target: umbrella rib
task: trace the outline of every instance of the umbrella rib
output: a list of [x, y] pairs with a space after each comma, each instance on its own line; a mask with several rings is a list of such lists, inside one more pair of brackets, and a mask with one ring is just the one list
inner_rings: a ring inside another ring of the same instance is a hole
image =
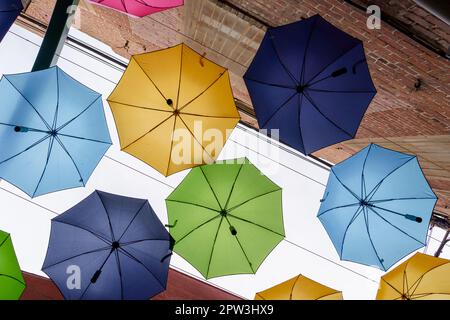
[[315, 29], [314, 28], [317, 22], [317, 19], [315, 19], [312, 24], [309, 32], [307, 41], [305, 46], [302, 64], [302, 66], [299, 79], [301, 84], [305, 83], [304, 82], [304, 72], [305, 70], [306, 58], [309, 47], [311, 41], [312, 35]]
[[279, 106], [275, 111], [260, 127], [265, 127], [270, 120], [284, 107], [285, 107], [288, 102], [298, 94], [296, 91], [293, 95], [292, 95]]
[[[239, 239], [237, 235], [234, 235], [234, 237], [236, 240], [240, 248], [246, 259], [249, 266], [253, 273], [255, 273], [255, 269], [254, 271], [252, 264], [249, 259]], [[232, 226], [227, 217], [225, 215], [225, 219], [231, 228], [231, 226]]]
[[[368, 196], [370, 196], [370, 200], [374, 196], [376, 192], [384, 181], [390, 176], [394, 173], [399, 169], [405, 165], [412, 160], [416, 158], [417, 157], [412, 157], [394, 169], [390, 172], [381, 180], [380, 181], [369, 193]], [[377, 189], [376, 191], [374, 190]], [[373, 194], [371, 193], [374, 192]]]
[[128, 229], [134, 221], [137, 216], [141, 211], [147, 202], [148, 201], [144, 201], [143, 203], [136, 212], [133, 217], [128, 224], [121, 235], [118, 240], [120, 242], [122, 238], [128, 230]]
[[243, 218], [237, 216], [232, 214], [229, 214], [227, 215], [238, 220], [248, 223], [266, 230], [271, 232], [275, 234], [283, 237], [284, 239], [285, 235], [270, 229], [257, 223], [253, 222]]
[[[172, 137], [169, 151], [167, 165], [166, 172], [165, 176], [168, 176], [169, 172], [169, 170], [172, 158], [172, 153], [174, 141], [176, 139], [173, 139], [173, 134]], [[177, 120], [179, 118], [176, 114], [174, 117], [174, 121], [172, 131], [172, 135], [175, 131]]]
[[98, 252], [106, 250], [111, 248], [111, 246], [105, 246], [107, 247], [100, 248], [93, 250], [92, 250], [75, 255], [64, 259], [47, 266], [46, 266], [41, 269], [45, 270], [49, 268], [53, 267], [57, 265], [75, 258], [77, 258], [84, 255]]
[[229, 202], [231, 198], [231, 196], [234, 190], [236, 182], [240, 174], [244, 164], [244, 161], [239, 168], [238, 173], [236, 175], [229, 193], [228, 197], [224, 206], [224, 209], [227, 209]]
[[307, 85], [310, 83], [318, 76], [330, 66], [338, 60], [350, 52], [354, 49], [359, 45], [361, 44], [361, 41], [357, 41], [359, 42], [354, 45], [354, 46], [339, 56], [328, 64], [326, 65], [317, 73], [309, 80], [308, 79]]
[[226, 72], [228, 70], [224, 70], [226, 71], [221, 72], [218, 78], [215, 79], [206, 89], [201, 92], [195, 97], [188, 102], [180, 108], [176, 109], [180, 111], [186, 107], [202, 95], [215, 84], [219, 81]]
[[60, 88], [59, 83], [59, 73], [57, 68], [56, 70], [56, 75], [57, 83], [56, 87], [57, 91], [57, 101], [56, 106], [55, 113], [53, 121], [51, 128], [54, 129], [56, 128], [57, 121], [59, 108]]
[[135, 143], [146, 136], [146, 135], [150, 133], [156, 129], [173, 116], [173, 114], [170, 115], [170, 116], [166, 118], [155, 126], [145, 133], [133, 141], [131, 142], [127, 145], [120, 149], [123, 150], [124, 150], [129, 147], [133, 144]]
[[101, 240], [105, 243], [109, 245], [112, 243], [107, 239], [101, 236], [93, 231], [90, 230], [80, 226], [70, 223], [69, 223], [65, 221], [57, 220], [53, 220], [56, 222], [68, 225], [85, 231], [90, 233], [96, 237], [100, 240]]
[[54, 141], [54, 137], [50, 137], [50, 141], [47, 154], [45, 165], [42, 172], [37, 184], [33, 193], [33, 195], [34, 197], [36, 193], [42, 180], [47, 168], [49, 161], [51, 153], [53, 146]]
[[348, 90], [328, 90], [320, 89], [308, 88], [308, 91], [320, 92], [327, 93], [377, 93], [374, 91], [368, 91]]
[[76, 139], [83, 140], [105, 144], [111, 145], [113, 143], [109, 142], [103, 141], [95, 139], [88, 138], [82, 137], [71, 135], [58, 133], [59, 136], [62, 136]]
[[7, 235], [0, 244], [0, 249], [6, 241], [10, 238], [10, 234], [7, 234]]
[[168, 199], [166, 199], [166, 201], [175, 202], [183, 204], [185, 204], [194, 206], [206, 209], [219, 213], [220, 213], [220, 210], [217, 210], [209, 207], [194, 203], [183, 201]]
[[[100, 272], [110, 257], [113, 252], [114, 251], [116, 250], [111, 249], [108, 255], [105, 260], [97, 271], [100, 270]], [[91, 280], [88, 285], [85, 289], [81, 295], [79, 299], [82, 300], [87, 291], [93, 282]]]
[[358, 206], [361, 204], [357, 203], [353, 203], [351, 204], [343, 205], [331, 208], [324, 211], [320, 213], [319, 213], [317, 217], [319, 217], [326, 213], [327, 213], [336, 209], [339, 209], [353, 206], [358, 205]]
[[48, 123], [47, 123], [43, 117], [31, 103], [23, 94], [22, 92], [18, 90], [16, 86], [7, 78], [9, 77], [5, 77], [5, 78], [11, 85], [22, 97], [33, 109], [36, 113], [47, 128], [49, 130], [51, 130], [51, 128]]
[[179, 100], [180, 94], [181, 83], [183, 64], [183, 57], [184, 45], [181, 45], [180, 61], [180, 65], [178, 86], [176, 102], [176, 108], [174, 109], [178, 109]]
[[116, 241], [115, 240], [115, 237], [112, 226], [111, 220], [108, 212], [102, 198], [101, 197], [99, 193], [100, 192], [96, 192], [97, 195], [99, 199], [101, 204], [102, 204], [103, 209], [107, 218], [110, 230], [112, 242]]
[[240, 119], [240, 117], [236, 116], [218, 116], [206, 115], [191, 113], [184, 112], [180, 114], [180, 118], [181, 116], [182, 115], [186, 115], [202, 117], [207, 118], [227, 119]]
[[394, 290], [401, 296], [404, 294], [401, 292], [387, 281], [382, 277], [381, 276], [381, 281], [385, 282], [386, 284]]
[[337, 292], [329, 293], [326, 294], [315, 299], [316, 300], [320, 300], [326, 297], [341, 293], [342, 295], [342, 292], [338, 291]]
[[26, 148], [18, 153], [4, 160], [0, 161], [0, 165], [16, 157], [33, 148], [44, 141], [51, 136], [48, 134], [37, 141], [35, 142], [31, 145]]
[[254, 79], [246, 77], [244, 79], [246, 80], [255, 82], [260, 84], [269, 86], [282, 88], [291, 89], [295, 90], [296, 88], [297, 87], [284, 85], [278, 84], [270, 83]]
[[120, 280], [120, 288], [121, 298], [123, 301], [124, 297], [123, 283], [122, 274], [121, 265], [119, 256], [117, 250], [114, 250], [116, 261], [118, 267], [118, 271]]
[[208, 278], [209, 274], [210, 267], [212, 260], [213, 255], [215, 246], [218, 236], [220, 229], [224, 218], [225, 217], [221, 216], [221, 219], [218, 226], [217, 231], [215, 235], [211, 250], [211, 252], [208, 263], [207, 268], [206, 274], [206, 278]]
[[202, 167], [199, 167], [201, 172], [202, 172], [203, 176], [205, 179], [216, 200], [218, 205], [221, 211], [223, 209], [214, 190], [211, 185], [205, 173], [204, 172]]
[[372, 147], [372, 145], [371, 143], [368, 149], [364, 160], [361, 172], [361, 193], [360, 197], [361, 199], [365, 199], [366, 195], [366, 189], [364, 171], [365, 173], [365, 166], [369, 155]]
[[80, 178], [80, 182], [82, 182], [83, 186], [85, 186], [85, 182], [81, 174], [79, 169], [74, 160], [72, 156], [58, 137], [59, 136], [55, 136], [55, 138], [60, 145], [61, 147], [69, 157], [71, 160]]
[[404, 198], [394, 198], [388, 199], [374, 200], [370, 201], [371, 204], [378, 203], [388, 202], [393, 201], [410, 200], [434, 200], [437, 198], [433, 197], [432, 198], [428, 197], [406, 197]]
[[4, 274], [0, 274], [0, 277], [4, 277], [9, 278], [16, 281], [17, 282], [25, 286], [26, 286], [25, 282], [22, 281], [10, 275]]
[[171, 240], [167, 239], [153, 238], [149, 238], [145, 239], [142, 239], [128, 242], [122, 243], [119, 245], [124, 246], [131, 245], [142, 242], [151, 241], [165, 241], [169, 242]]
[[140, 3], [145, 6], [150, 8], [161, 9], [169, 9], [174, 8], [177, 6], [172, 6], [164, 7], [156, 6], [148, 4], [146, 2], [139, 0], [134, 0], [139, 3]]
[[367, 207], [379, 217], [393, 227], [404, 234], [423, 245], [426, 245], [423, 242], [417, 239], [410, 235], [406, 232], [401, 229], [393, 224], [383, 217], [370, 207]]
[[309, 95], [305, 92], [304, 91], [304, 95], [306, 98], [317, 111], [327, 120], [334, 126], [341, 131], [347, 135], [351, 138], [353, 138], [353, 135], [346, 130], [342, 128], [339, 126], [327, 116], [325, 115], [315, 103]]
[[112, 100], [108, 100], [108, 102], [113, 103], [114, 103], [123, 107], [127, 107], [141, 109], [153, 111], [157, 111], [169, 113], [173, 114], [173, 111], [167, 110], [163, 110], [151, 107], [146, 107], [132, 104], [126, 103], [121, 102]]
[[129, 252], [122, 248], [117, 249], [120, 251], [131, 259], [133, 260], [144, 267], [150, 274], [161, 286], [162, 288], [166, 288], [166, 285], [163, 284], [158, 277], [156, 277], [152, 271], [143, 263], [138, 259], [129, 253]]
[[300, 273], [296, 278], [294, 282], [290, 291], [289, 301], [290, 300], [292, 300], [293, 294], [294, 289], [301, 276]]
[[156, 85], [154, 82], [139, 63], [133, 56], [132, 59], [133, 60], [134, 60], [138, 66], [139, 66], [142, 71], [150, 81], [157, 90], [162, 97], [163, 97], [166, 102], [167, 100], [167, 99], [164, 95]]
[[270, 30], [267, 31], [268, 35], [269, 41], [275, 53], [275, 55], [280, 64], [285, 71], [286, 73], [293, 82], [294, 85], [297, 85], [298, 81], [297, 80], [288, 69], [284, 63], [279, 55], [278, 50], [277, 50], [274, 42], [273, 41], [272, 35], [270, 32]]
[[227, 210], [229, 212], [230, 212], [243, 205], [249, 202], [258, 198], [269, 194], [275, 192], [283, 190], [280, 188], [278, 189], [277, 189], [270, 191], [264, 193], [256, 196], [245, 201]]
[[[448, 262], [435, 266], [432, 268], [428, 270], [417, 280], [413, 283], [411, 287], [414, 287], [418, 281], [421, 281], [424, 276], [430, 272], [450, 262]], [[415, 289], [412, 294], [414, 294], [414, 293], [417, 289], [419, 285], [418, 283]], [[410, 261], [409, 259], [408, 262]]]
[[352, 191], [342, 182], [334, 171], [332, 167], [331, 171], [339, 183], [352, 195], [358, 200], [359, 203], [360, 199], [353, 191]]
[[222, 216], [218, 215], [202, 223], [194, 228], [178, 240], [176, 240], [175, 244], [178, 244], [188, 236], [192, 233], [194, 232], [203, 226], [220, 217]]
[[343, 254], [344, 246], [347, 234], [350, 227], [362, 211], [359, 210], [363, 207], [361, 206], [359, 206], [355, 213], [350, 220], [350, 221], [347, 226], [344, 232], [342, 241], [340, 251], [340, 255], [342, 258]]
[[94, 100], [84, 109], [77, 115], [73, 118], [60, 126], [56, 129], [55, 130], [55, 131], [59, 131], [61, 130], [75, 120], [83, 114], [101, 98], [101, 95], [100, 95]]
[[363, 215], [369, 240], [377, 258], [384, 270], [386, 270], [386, 267], [385, 267], [383, 262], [378, 253], [373, 242], [369, 228], [369, 223], [367, 210], [363, 207]]

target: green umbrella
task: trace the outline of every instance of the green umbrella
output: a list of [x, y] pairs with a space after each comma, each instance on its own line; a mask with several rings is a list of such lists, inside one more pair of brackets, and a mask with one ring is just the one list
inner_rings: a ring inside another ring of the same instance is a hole
[[7, 233], [0, 230], [0, 300], [15, 300], [19, 299], [21, 295], [25, 288], [25, 282], [22, 275], [14, 250], [10, 235]]
[[254, 274], [267, 256], [284, 237], [284, 229], [282, 213], [282, 189], [265, 176], [253, 165], [246, 159], [238, 159], [194, 168], [166, 200], [170, 226], [170, 233], [175, 241], [174, 251], [190, 263], [207, 279], [224, 275], [239, 274]]

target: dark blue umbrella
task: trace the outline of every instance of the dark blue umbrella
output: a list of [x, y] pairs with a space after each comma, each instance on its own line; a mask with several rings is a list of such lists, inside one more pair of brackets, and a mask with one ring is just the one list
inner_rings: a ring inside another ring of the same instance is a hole
[[256, 114], [260, 128], [271, 129], [279, 129], [279, 137], [281, 141], [305, 154], [309, 154], [320, 149], [354, 137], [365, 112], [376, 92], [372, 82], [366, 61], [362, 42], [338, 29], [316, 14], [308, 19], [279, 27], [268, 29], [255, 57], [244, 77]]
[[5, 75], [0, 81], [0, 99], [1, 103], [0, 114], [0, 177], [18, 187], [32, 197], [60, 190], [84, 186], [101, 159], [111, 145], [111, 141], [105, 117], [101, 95], [75, 80], [56, 66], [42, 71], [10, 75]]
[[400, 259], [425, 245], [430, 218], [437, 199], [423, 174], [416, 157], [371, 144], [348, 159], [334, 166], [331, 171], [318, 216], [329, 235], [341, 259], [377, 267], [383, 270], [387, 270]]
[[21, 0], [0, 0], [0, 42], [8, 31], [20, 13], [23, 9], [23, 6]]
[[147, 200], [121, 196], [98, 191], [96, 191], [78, 204], [52, 220], [50, 239], [47, 253], [42, 270], [52, 279], [66, 299], [106, 300], [127, 299], [147, 299], [165, 290], [166, 286], [172, 246], [171, 237], [154, 212]]

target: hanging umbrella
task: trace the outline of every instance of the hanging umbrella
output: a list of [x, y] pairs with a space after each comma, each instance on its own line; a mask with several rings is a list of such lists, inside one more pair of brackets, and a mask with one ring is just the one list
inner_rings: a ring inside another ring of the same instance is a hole
[[145, 54], [133, 56], [121, 80], [108, 99], [119, 134], [121, 149], [145, 162], [166, 176], [185, 169], [207, 163], [212, 163], [218, 156], [229, 134], [239, 121], [240, 117], [235, 105], [230, 85], [228, 70], [206, 59], [184, 44]]
[[268, 29], [252, 63], [244, 76], [245, 82], [249, 91], [260, 128], [279, 129], [279, 140], [305, 154], [309, 154], [325, 147], [354, 137], [365, 112], [376, 91], [372, 82], [366, 61], [362, 42], [338, 29], [316, 14], [308, 19], [279, 27]]
[[0, 41], [1, 41], [23, 9], [22, 0], [2, 0], [0, 3]]
[[219, 163], [198, 167], [190, 171], [184, 180], [169, 196], [166, 200], [170, 226], [170, 232], [175, 241], [174, 251], [184, 258], [198, 270], [206, 279], [210, 278], [234, 274], [254, 274], [268, 255], [284, 237], [284, 230], [282, 214], [281, 188], [266, 177], [253, 165], [245, 158]]
[[126, 13], [132, 16], [139, 17], [143, 17], [154, 13], [173, 8], [181, 6], [184, 4], [184, 0], [89, 0], [90, 2], [114, 9], [118, 11]]
[[386, 149], [374, 144], [371, 144], [348, 159], [334, 166], [331, 171], [325, 193], [319, 210], [318, 217], [328, 233], [341, 259], [377, 267], [383, 270], [387, 270], [400, 259], [425, 245], [428, 227], [432, 212], [437, 199], [424, 176], [415, 156], [410, 155]]
[[42, 269], [59, 288], [65, 299], [83, 299], [88, 300], [147, 299], [165, 290], [166, 286], [171, 252], [171, 239], [168, 233], [157, 217], [147, 200], [121, 196], [98, 191], [96, 191], [78, 204], [52, 220], [52, 224], [48, 250]]
[[5, 232], [0, 230], [0, 300], [18, 300], [25, 288], [25, 282], [23, 278], [21, 270], [16, 257], [10, 235]]
[[96, 166], [111, 144], [110, 138], [103, 109], [101, 95], [73, 79], [56, 66], [46, 70], [28, 73], [5, 75], [0, 82], [0, 94], [2, 105], [0, 116], [0, 177], [16, 186], [32, 197], [56, 191], [85, 185]]
[[382, 277], [377, 295], [377, 300], [450, 300], [450, 260], [435, 257], [420, 253], [416, 253], [413, 257], [404, 262]]
[[302, 275], [299, 275], [295, 277], [261, 292], [256, 293], [255, 300], [343, 300], [342, 293], [312, 280]]

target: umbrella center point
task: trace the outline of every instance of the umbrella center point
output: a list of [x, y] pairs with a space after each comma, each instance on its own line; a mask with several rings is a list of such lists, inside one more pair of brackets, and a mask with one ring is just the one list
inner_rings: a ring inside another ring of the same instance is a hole
[[222, 209], [220, 212], [220, 215], [223, 217], [225, 217], [228, 213], [226, 209]]
[[112, 242], [112, 248], [114, 249], [118, 249], [120, 247], [120, 243], [116, 241]]
[[178, 116], [180, 113], [181, 112], [177, 109], [173, 111], [174, 116]]
[[360, 206], [369, 206], [369, 207], [373, 205], [369, 202], [365, 200], [360, 200]]
[[49, 132], [51, 136], [56, 136], [57, 135], [57, 131], [53, 129], [54, 130], [52, 130]]
[[298, 85], [296, 88], [297, 93], [303, 93], [307, 86], [308, 85]]

